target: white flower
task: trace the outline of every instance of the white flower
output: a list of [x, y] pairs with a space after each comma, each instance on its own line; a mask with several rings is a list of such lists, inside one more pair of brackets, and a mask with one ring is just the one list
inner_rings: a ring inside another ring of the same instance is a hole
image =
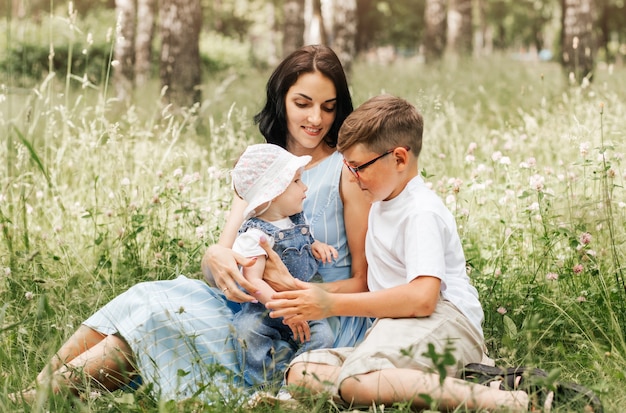
[[199, 226], [195, 228], [196, 237], [199, 239], [203, 239], [205, 235], [205, 231], [204, 227], [200, 226]]
[[31, 292], [29, 291], [25, 293], [25, 299], [30, 301], [31, 300], [34, 298], [34, 294]]
[[590, 148], [590, 143], [588, 142], [581, 142], [579, 146], [579, 151], [581, 155], [583, 157], [587, 155]]
[[542, 191], [544, 187], [545, 179], [542, 175], [536, 174], [532, 175], [529, 179], [530, 187], [538, 191]]
[[121, 186], [129, 186], [130, 184], [130, 179], [125, 177], [126, 178], [122, 178], [122, 180], [120, 182]]

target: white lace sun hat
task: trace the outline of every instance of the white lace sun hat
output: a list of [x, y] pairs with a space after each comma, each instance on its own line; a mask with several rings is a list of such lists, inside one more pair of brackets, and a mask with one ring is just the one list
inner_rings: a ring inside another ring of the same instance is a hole
[[312, 157], [308, 155], [296, 156], [279, 146], [268, 143], [251, 145], [243, 153], [231, 173], [233, 186], [238, 195], [247, 201], [248, 205], [244, 211], [244, 220], [254, 216], [260, 212], [256, 210], [259, 206], [266, 204], [284, 192], [295, 176], [296, 172], [308, 164]]

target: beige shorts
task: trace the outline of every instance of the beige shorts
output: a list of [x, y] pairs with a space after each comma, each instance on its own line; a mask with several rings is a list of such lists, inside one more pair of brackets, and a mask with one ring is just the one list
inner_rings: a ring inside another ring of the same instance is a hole
[[344, 379], [357, 375], [364, 374], [385, 369], [404, 368], [426, 371], [436, 371], [432, 358], [427, 355], [429, 344], [433, 344], [435, 353], [442, 355], [447, 349], [456, 361], [455, 365], [446, 367], [448, 376], [456, 376], [458, 370], [468, 363], [476, 363], [486, 361], [484, 340], [481, 334], [457, 308], [448, 301], [440, 299], [434, 312], [430, 317], [414, 318], [379, 318], [368, 331], [363, 342], [356, 347], [315, 350], [301, 354], [292, 361], [290, 366], [296, 363], [314, 363], [340, 367], [333, 396], [338, 396], [338, 389]]

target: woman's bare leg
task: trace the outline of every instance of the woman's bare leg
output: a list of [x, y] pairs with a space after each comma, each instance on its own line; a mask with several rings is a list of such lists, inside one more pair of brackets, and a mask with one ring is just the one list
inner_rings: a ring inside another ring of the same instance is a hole
[[100, 333], [93, 329], [82, 324], [76, 331], [61, 347], [37, 377], [37, 382], [42, 382], [53, 372], [58, 370], [65, 364], [71, 361], [78, 356], [93, 347], [107, 337], [105, 334]]
[[[126, 342], [118, 336], [102, 334], [82, 324], [77, 331], [64, 343], [48, 364], [37, 376], [37, 384], [50, 386], [51, 391], [55, 393], [63, 387], [69, 388], [73, 393], [78, 393], [77, 386], [87, 377], [100, 386], [109, 390], [115, 390], [129, 382], [129, 373], [134, 372], [132, 351]], [[36, 389], [30, 389], [17, 394], [10, 395], [10, 399], [16, 400], [34, 401], [36, 394]]]
[[94, 383], [110, 391], [118, 389], [129, 382], [129, 375], [133, 370], [133, 356], [129, 345], [120, 337], [113, 335], [109, 335], [87, 350], [81, 353], [55, 371], [51, 382], [53, 391], [58, 391], [60, 386], [64, 385], [76, 391], [83, 378], [89, 378]]
[[413, 406], [421, 408], [429, 407], [428, 401], [420, 396], [425, 394], [436, 403], [439, 409], [446, 410], [462, 406], [471, 409], [503, 410], [508, 412], [527, 411], [529, 400], [528, 394], [522, 391], [505, 391], [495, 388], [448, 377], [441, 384], [439, 375], [410, 369], [386, 369], [348, 378], [341, 383], [340, 392], [343, 400], [359, 405], [371, 405], [372, 403], [390, 405], [396, 402], [412, 402]]

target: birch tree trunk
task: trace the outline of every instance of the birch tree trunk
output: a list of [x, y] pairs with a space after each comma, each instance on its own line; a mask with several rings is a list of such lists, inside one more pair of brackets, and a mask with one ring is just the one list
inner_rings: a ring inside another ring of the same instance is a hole
[[473, 38], [472, 17], [472, 0], [450, 0], [447, 16], [447, 40], [448, 50], [456, 54], [463, 56], [467, 56], [472, 54], [472, 42]]
[[134, 0], [115, 0], [115, 5], [117, 18], [116, 31], [116, 36], [114, 48], [114, 62], [113, 81], [118, 99], [125, 101], [129, 101], [132, 95], [134, 80], [134, 69], [135, 49], [134, 51], [136, 10]]
[[294, 51], [303, 46], [304, 42], [305, 23], [304, 18], [304, 0], [286, 0], [284, 4], [284, 16], [285, 18], [283, 31], [282, 52], [283, 57], [285, 57]]
[[199, 87], [201, 80], [199, 46], [199, 38], [202, 16], [200, 4], [200, 0], [161, 0], [160, 9], [160, 31], [161, 36], [160, 71], [161, 84], [166, 90], [163, 97], [165, 101], [179, 107], [189, 107], [201, 100], [201, 93]]
[[427, 63], [440, 59], [443, 55], [446, 43], [446, 0], [426, 0], [425, 9], [425, 14], [424, 18], [425, 22], [424, 51], [425, 60]]
[[305, 45], [316, 44], [327, 44], [326, 34], [322, 17], [321, 6], [321, 0], [305, 0], [304, 17], [305, 24], [304, 43]]
[[137, 0], [137, 15], [136, 26], [135, 49], [135, 65], [134, 69], [135, 81], [135, 86], [142, 87], [150, 77], [152, 58], [152, 42], [154, 35], [156, 8], [156, 0]]
[[567, 74], [572, 82], [580, 84], [584, 78], [591, 80], [593, 74], [595, 46], [593, 42], [592, 25], [593, 20], [592, 11], [592, 0], [562, 0], [562, 64]]
[[331, 32], [333, 36], [331, 46], [339, 58], [348, 73], [351, 69], [353, 60], [356, 53], [357, 19], [356, 4], [356, 0], [333, 0], [332, 3], [332, 28]]

